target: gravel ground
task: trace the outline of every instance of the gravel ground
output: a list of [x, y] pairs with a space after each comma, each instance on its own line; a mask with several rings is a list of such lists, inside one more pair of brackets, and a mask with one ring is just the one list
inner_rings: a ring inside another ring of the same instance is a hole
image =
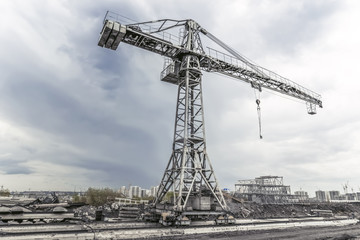
[[[183, 237], [165, 238], [168, 240], [206, 240], [210, 239], [223, 240], [276, 240], [280, 239], [303, 240], [341, 240], [360, 239], [360, 224], [347, 226], [339, 227], [329, 227], [295, 228], [284, 230], [251, 231], [245, 232], [237, 232], [217, 234], [197, 235], [188, 235]], [[160, 240], [158, 238], [151, 240]]]

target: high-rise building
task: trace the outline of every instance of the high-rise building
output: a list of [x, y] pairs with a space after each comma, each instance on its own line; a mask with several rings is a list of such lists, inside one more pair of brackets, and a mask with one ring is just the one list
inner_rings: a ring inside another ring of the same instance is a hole
[[129, 191], [129, 198], [137, 197], [141, 197], [141, 188], [138, 186], [130, 186]]
[[309, 197], [307, 192], [306, 191], [302, 191], [303, 190], [299, 191], [295, 191], [294, 194], [295, 199], [296, 199], [301, 202], [305, 202], [309, 200]]
[[295, 195], [296, 195], [308, 198], [308, 193], [305, 191], [301, 191], [303, 190], [299, 191], [295, 191], [294, 194]]
[[352, 201], [356, 200], [357, 195], [354, 193], [346, 193], [346, 200], [348, 200]]
[[126, 186], [122, 186], [121, 188], [120, 186], [119, 192], [125, 196], [125, 197], [128, 196], [128, 189], [127, 191]]
[[316, 199], [321, 202], [323, 202], [327, 200], [326, 196], [326, 192], [321, 190], [319, 190], [315, 192], [316, 196]]
[[340, 194], [340, 192], [338, 191], [329, 191], [329, 194], [330, 200], [339, 200]]
[[360, 192], [356, 192], [356, 200], [360, 200]]
[[156, 193], [157, 193], [159, 187], [158, 186], [154, 186], [150, 188], [150, 196], [152, 197], [156, 197]]
[[140, 197], [143, 198], [148, 196], [148, 190], [146, 189], [141, 189], [141, 192]]

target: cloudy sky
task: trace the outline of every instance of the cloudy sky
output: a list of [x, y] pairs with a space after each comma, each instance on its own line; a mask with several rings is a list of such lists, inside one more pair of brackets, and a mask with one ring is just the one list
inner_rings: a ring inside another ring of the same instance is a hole
[[161, 82], [159, 76], [163, 66], [163, 57], [122, 43], [116, 52], [96, 46], [106, 10], [112, 10], [139, 22], [164, 18], [181, 19], [193, 19], [210, 32], [256, 63], [321, 94], [325, 107], [312, 116], [307, 114], [305, 103], [267, 91], [261, 93], [263, 140], [259, 139], [254, 90], [247, 84], [215, 74], [205, 73], [203, 79], [207, 143], [208, 152], [221, 186], [233, 189], [236, 181], [266, 175], [284, 176], [285, 184], [291, 185], [292, 191], [305, 190], [314, 195], [314, 190], [343, 190], [342, 185], [346, 183], [356, 191], [360, 191], [360, 142], [359, 79], [360, 33], [358, 26], [360, 19], [360, 2], [355, 0], [297, 0], [265, 0], [183, 1], [107, 0], [102, 1], [82, 0], [1, 0], [0, 9], [0, 184], [11, 190], [85, 190], [89, 187], [118, 187], [131, 184], [146, 188], [159, 184], [171, 152], [176, 101], [176, 86]]

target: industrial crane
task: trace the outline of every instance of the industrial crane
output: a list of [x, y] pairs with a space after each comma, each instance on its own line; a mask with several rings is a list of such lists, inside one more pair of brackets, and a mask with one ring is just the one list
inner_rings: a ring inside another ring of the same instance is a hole
[[[155, 208], [160, 205], [168, 192], [172, 193], [172, 200], [169, 209], [178, 217], [207, 215], [219, 212], [226, 212], [228, 208], [207, 153], [205, 135], [202, 89], [202, 71], [218, 73], [249, 83], [255, 90], [265, 88], [305, 101], [309, 114], [316, 114], [316, 106], [322, 107], [321, 96], [310, 90], [275, 73], [253, 63], [238, 53], [202, 27], [192, 19], [180, 20], [165, 19], [138, 23], [122, 24], [119, 20], [122, 16], [108, 11], [104, 19], [103, 26], [98, 43], [99, 46], [114, 50], [118, 48], [120, 41], [161, 55], [165, 57], [165, 65], [160, 77], [162, 81], [177, 85], [178, 89], [174, 135], [171, 155], [161, 180], [154, 204]], [[227, 54], [209, 47], [205, 50], [201, 36], [205, 36], [211, 42], [227, 52]]]

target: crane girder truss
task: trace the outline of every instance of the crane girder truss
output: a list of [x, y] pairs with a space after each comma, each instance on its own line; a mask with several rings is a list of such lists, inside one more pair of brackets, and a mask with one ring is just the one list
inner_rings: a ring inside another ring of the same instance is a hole
[[[200, 44], [200, 50], [195, 49], [186, 49], [181, 41], [181, 38], [164, 31], [172, 28], [184, 26], [186, 22], [185, 20], [181, 21], [171, 20], [168, 19], [156, 21], [125, 25], [106, 19], [104, 26], [102, 37], [99, 42], [99, 46], [105, 46], [115, 50], [118, 46], [120, 41], [161, 55], [170, 58], [174, 61], [181, 61], [182, 56], [189, 54], [196, 55], [200, 61], [200, 69], [209, 72], [216, 72], [251, 84], [251, 86], [258, 89], [265, 88], [296, 98], [305, 101], [308, 107], [308, 112], [312, 114], [316, 113], [316, 106], [322, 107], [322, 101], [320, 95], [294, 82], [271, 71], [256, 65], [238, 54], [225, 44], [204, 29], [199, 26], [198, 32], [206, 36], [231, 54], [226, 54], [216, 50], [209, 48], [209, 54], [206, 54]], [[118, 27], [125, 29], [124, 34], [118, 34], [113, 31], [114, 35], [106, 34], [106, 29], [110, 32]], [[161, 26], [155, 28], [150, 25], [157, 23]], [[170, 26], [164, 26], [170, 21]], [[197, 41], [201, 44], [199, 37]]]
[[[216, 72], [250, 83], [252, 87], [259, 89], [263, 87], [303, 100], [307, 103], [309, 113], [314, 114], [316, 105], [322, 107], [321, 96], [291, 81], [252, 63], [205, 30], [193, 20], [176, 20], [166, 19], [155, 21], [123, 25], [119, 22], [116, 15], [111, 15], [109, 11], [105, 18], [98, 45], [109, 49], [116, 50], [120, 41], [164, 56], [169, 60], [161, 74], [161, 80], [178, 86], [178, 92], [172, 153], [160, 183], [156, 198], [155, 205], [161, 202], [169, 191], [173, 191], [173, 210], [181, 213], [190, 209], [197, 210], [210, 210], [219, 207], [224, 210], [228, 209], [207, 153], [206, 148], [202, 92], [202, 76], [201, 71]], [[205, 54], [200, 35], [204, 35], [231, 54], [226, 54], [208, 47], [209, 54]], [[180, 28], [178, 36], [168, 31]]]
[[173, 144], [173, 151], [159, 187], [157, 198], [157, 202], [164, 198], [166, 193], [174, 189], [174, 203], [176, 211], [183, 211], [187, 207], [187, 202], [196, 195], [200, 196], [205, 195], [204, 192], [208, 191], [221, 208], [225, 209], [226, 205], [206, 150], [203, 108], [202, 90], [201, 81], [201, 72], [199, 68], [199, 62], [196, 56], [191, 55], [187, 55], [181, 63], [179, 74], [178, 92], [174, 135]]

